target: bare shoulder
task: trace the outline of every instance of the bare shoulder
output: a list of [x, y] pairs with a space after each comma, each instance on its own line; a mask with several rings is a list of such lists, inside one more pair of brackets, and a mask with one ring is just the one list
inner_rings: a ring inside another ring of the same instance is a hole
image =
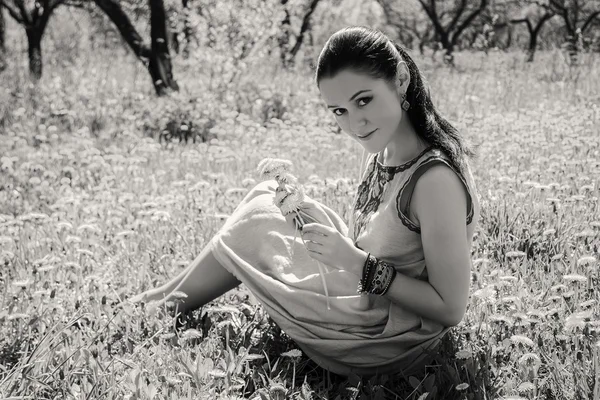
[[467, 194], [465, 186], [455, 171], [448, 166], [440, 163], [431, 167], [421, 175], [415, 186], [411, 200], [413, 216], [421, 227], [426, 220], [436, 221], [441, 222], [440, 217], [445, 216], [443, 219], [447, 221], [448, 214], [460, 221], [465, 221], [467, 214]]

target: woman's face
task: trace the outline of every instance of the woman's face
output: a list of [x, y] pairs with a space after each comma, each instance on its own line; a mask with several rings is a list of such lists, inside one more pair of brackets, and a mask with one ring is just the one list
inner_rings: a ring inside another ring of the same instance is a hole
[[322, 97], [325, 101], [329, 110], [334, 114], [337, 122], [343, 131], [359, 143], [370, 153], [379, 152], [384, 149], [396, 134], [403, 116], [400, 98], [394, 88], [383, 79], [375, 79], [365, 74], [359, 73], [346, 69], [331, 78], [323, 78], [320, 82], [319, 87]]

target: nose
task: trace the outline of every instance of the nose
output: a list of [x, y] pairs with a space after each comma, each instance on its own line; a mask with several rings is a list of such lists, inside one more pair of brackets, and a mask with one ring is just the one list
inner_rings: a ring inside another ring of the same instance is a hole
[[355, 115], [350, 117], [349, 126], [350, 129], [353, 134], [357, 134], [362, 132], [364, 128], [367, 124], [367, 120], [366, 119], [362, 113], [356, 113]]

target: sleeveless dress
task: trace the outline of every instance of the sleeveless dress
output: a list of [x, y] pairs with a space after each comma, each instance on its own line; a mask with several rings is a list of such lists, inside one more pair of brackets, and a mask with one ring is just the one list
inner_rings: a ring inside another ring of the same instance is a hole
[[[323, 368], [341, 375], [369, 375], [395, 373], [410, 374], [419, 370], [431, 359], [432, 351], [449, 328], [431, 320], [418, 316], [381, 296], [357, 294], [358, 277], [350, 272], [326, 266], [325, 276], [331, 309], [327, 310], [327, 302], [317, 262], [310, 257], [293, 226], [287, 222], [273, 202], [277, 181], [269, 180], [258, 184], [248, 193], [210, 242], [211, 250], [220, 264], [249, 288], [271, 317], [298, 345], [308, 356]], [[399, 166], [385, 166], [379, 161], [383, 154], [373, 153], [363, 157], [366, 161], [361, 169], [361, 179], [353, 204], [353, 208], [348, 227], [335, 212], [326, 206], [321, 205], [337, 230], [353, 239], [356, 246], [394, 265], [398, 272], [417, 279], [428, 280], [419, 227], [409, 217], [410, 198], [418, 177], [431, 166], [441, 163], [452, 168], [447, 157], [438, 149], [428, 148], [413, 160]], [[463, 182], [468, 198], [467, 225], [472, 223], [474, 214], [472, 196], [476, 191], [471, 171], [464, 176], [455, 171]]]

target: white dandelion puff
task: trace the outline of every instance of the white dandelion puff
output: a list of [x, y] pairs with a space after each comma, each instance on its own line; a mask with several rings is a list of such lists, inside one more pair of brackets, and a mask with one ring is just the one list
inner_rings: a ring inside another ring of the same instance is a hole
[[583, 256], [577, 260], [577, 266], [580, 266], [593, 264], [597, 261], [595, 257], [593, 256]]

